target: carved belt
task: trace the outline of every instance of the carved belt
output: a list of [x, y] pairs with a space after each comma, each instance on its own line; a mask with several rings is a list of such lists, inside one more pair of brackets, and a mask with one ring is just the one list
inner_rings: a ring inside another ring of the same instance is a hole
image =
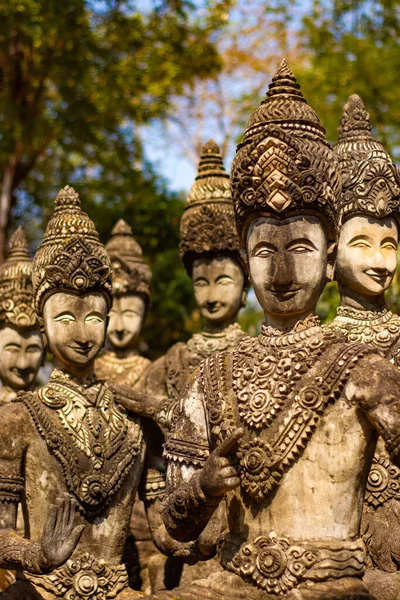
[[47, 575], [34, 575], [24, 572], [22, 577], [30, 581], [37, 587], [51, 593], [56, 597], [72, 600], [103, 600], [114, 599], [122, 591], [128, 587], [128, 576], [124, 565], [112, 565], [97, 559], [89, 553], [85, 553], [81, 557], [69, 560], [60, 568], [53, 571]]
[[362, 577], [365, 567], [366, 551], [364, 543], [361, 539], [354, 541], [338, 541], [334, 540], [309, 542], [294, 542], [284, 538], [279, 538], [275, 532], [271, 532], [267, 535], [257, 537], [254, 541], [243, 543], [240, 547], [226, 536], [219, 553], [222, 565], [227, 569], [239, 575], [244, 580], [270, 593], [278, 596], [283, 595], [306, 580], [321, 581], [329, 579], [338, 579], [342, 577]]

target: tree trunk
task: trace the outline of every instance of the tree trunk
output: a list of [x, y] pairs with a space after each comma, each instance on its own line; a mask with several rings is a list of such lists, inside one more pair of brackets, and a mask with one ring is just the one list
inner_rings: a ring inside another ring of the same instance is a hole
[[6, 252], [7, 234], [7, 229], [10, 218], [13, 187], [13, 183], [17, 159], [15, 154], [3, 168], [2, 177], [0, 188], [0, 265], [4, 262]]

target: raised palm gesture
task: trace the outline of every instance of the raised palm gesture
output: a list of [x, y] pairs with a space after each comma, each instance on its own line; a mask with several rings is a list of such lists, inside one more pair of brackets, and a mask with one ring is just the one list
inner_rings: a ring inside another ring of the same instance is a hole
[[42, 568], [43, 572], [52, 570], [60, 566], [66, 562], [71, 555], [78, 543], [85, 526], [83, 525], [74, 526], [77, 509], [77, 503], [75, 499], [65, 492], [63, 497], [58, 498], [55, 505], [51, 505], [49, 509], [46, 522], [43, 529], [41, 540]]

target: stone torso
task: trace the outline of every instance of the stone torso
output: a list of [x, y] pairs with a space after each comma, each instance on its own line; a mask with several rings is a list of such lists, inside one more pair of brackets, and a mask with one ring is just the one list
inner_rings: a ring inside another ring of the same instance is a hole
[[203, 362], [181, 404], [181, 413], [176, 430], [167, 443], [166, 454], [170, 461], [169, 480], [174, 488], [180, 480], [187, 481], [193, 470], [201, 466], [210, 452], [238, 426], [245, 427], [237, 454], [241, 486], [226, 496], [229, 530], [220, 543], [220, 560], [225, 568], [239, 575], [246, 581], [273, 594], [284, 594], [304, 580], [320, 581], [343, 576], [361, 577], [365, 563], [365, 546], [359, 538], [360, 509], [367, 475], [376, 441], [376, 434], [372, 423], [347, 396], [344, 389], [354, 368], [374, 351], [362, 344], [348, 344], [341, 333], [325, 331], [315, 323], [288, 335], [264, 327], [260, 338], [247, 338], [232, 352], [220, 353]]
[[[40, 540], [49, 505], [67, 491], [77, 499], [80, 509], [79, 522], [86, 525], [83, 534], [70, 560], [50, 575], [23, 575], [35, 584], [46, 599], [54, 597], [56, 589], [75, 590], [76, 598], [87, 597], [79, 587], [79, 570], [91, 573], [89, 578], [103, 577], [104, 591], [122, 589], [128, 584], [125, 568], [121, 563], [134, 498], [143, 468], [145, 444], [140, 420], [130, 415], [120, 406], [114, 403], [112, 392], [104, 382], [96, 379], [88, 380], [82, 385], [66, 374], [55, 370], [48, 384], [34, 392], [21, 394], [7, 409], [13, 413], [9, 417], [24, 435], [14, 468], [24, 471], [25, 489], [24, 498], [30, 540]], [[98, 561], [105, 561], [105, 567], [99, 570]], [[78, 574], [72, 578], [74, 568]]]
[[164, 357], [153, 363], [146, 375], [145, 389], [147, 393], [159, 397], [161, 401], [157, 416], [158, 422], [168, 431], [171, 427], [174, 413], [183, 394], [188, 378], [204, 359], [217, 352], [234, 349], [246, 335], [237, 323], [226, 328], [222, 333], [214, 334], [203, 332], [195, 334], [186, 344], [182, 343], [175, 344]]
[[126, 356], [120, 357], [114, 352], [110, 350], [101, 355], [95, 362], [95, 372], [98, 377], [107, 381], [112, 381], [121, 385], [125, 385], [129, 387], [134, 387], [142, 376], [150, 364], [150, 360], [144, 357], [140, 356], [137, 352], [133, 351]]

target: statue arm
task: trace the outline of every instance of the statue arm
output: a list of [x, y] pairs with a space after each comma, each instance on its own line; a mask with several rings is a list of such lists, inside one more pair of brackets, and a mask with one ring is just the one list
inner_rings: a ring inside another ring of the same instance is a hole
[[358, 366], [354, 369], [345, 389], [346, 396], [352, 402], [356, 402], [374, 428], [382, 437], [393, 462], [400, 467], [400, 372], [391, 363], [381, 356], [373, 354], [363, 358]]
[[181, 542], [187, 542], [195, 540], [200, 536], [219, 504], [222, 496], [214, 497], [205, 494], [200, 483], [203, 468], [210, 453], [208, 434], [208, 427], [204, 397], [201, 385], [199, 370], [191, 376], [179, 406], [175, 428], [165, 444], [165, 455], [168, 461], [166, 495], [161, 507], [161, 515], [168, 533], [175, 539]]
[[0, 414], [0, 566], [4, 568], [21, 569], [34, 573], [40, 573], [40, 544], [25, 539], [15, 534], [18, 507], [24, 490], [23, 463], [24, 457], [29, 440], [29, 422], [25, 407], [21, 404], [13, 403], [2, 408]]

